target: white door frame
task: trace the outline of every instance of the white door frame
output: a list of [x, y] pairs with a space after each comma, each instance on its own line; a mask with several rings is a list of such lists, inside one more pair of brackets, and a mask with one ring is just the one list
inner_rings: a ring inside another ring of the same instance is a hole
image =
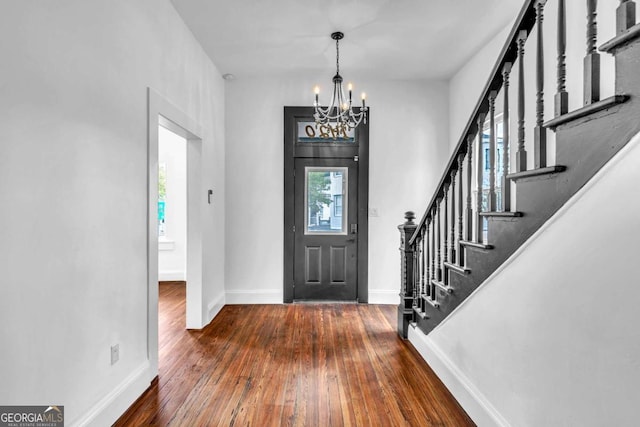
[[203, 327], [202, 252], [202, 216], [203, 204], [207, 198], [203, 198], [202, 183], [202, 126], [152, 89], [148, 88], [148, 200], [147, 233], [148, 237], [147, 254], [148, 299], [147, 314], [148, 318], [147, 333], [147, 348], [151, 371], [151, 380], [158, 374], [158, 232], [157, 217], [159, 148], [158, 147], [158, 126], [160, 125], [186, 139], [187, 143], [187, 273], [186, 328], [198, 329]]

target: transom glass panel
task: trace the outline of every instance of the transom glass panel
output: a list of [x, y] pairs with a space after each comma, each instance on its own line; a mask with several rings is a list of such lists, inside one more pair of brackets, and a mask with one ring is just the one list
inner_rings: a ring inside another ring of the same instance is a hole
[[331, 125], [318, 125], [313, 121], [299, 121], [297, 124], [297, 143], [345, 143], [349, 144], [355, 143], [355, 130], [344, 127], [337, 127], [335, 124]]

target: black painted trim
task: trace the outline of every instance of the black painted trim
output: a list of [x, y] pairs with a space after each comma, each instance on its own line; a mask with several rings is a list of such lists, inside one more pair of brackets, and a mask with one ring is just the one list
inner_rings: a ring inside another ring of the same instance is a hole
[[293, 287], [294, 279], [294, 257], [295, 247], [293, 227], [295, 223], [294, 212], [294, 174], [296, 157], [352, 157], [357, 151], [358, 159], [358, 269], [357, 301], [361, 303], [368, 303], [368, 213], [369, 179], [369, 125], [371, 114], [371, 107], [367, 112], [367, 124], [361, 123], [356, 130], [358, 141], [358, 147], [356, 152], [354, 147], [335, 147], [327, 152], [327, 146], [322, 149], [318, 146], [310, 147], [296, 147], [296, 118], [303, 117], [313, 121], [313, 107], [296, 107], [284, 106], [284, 169], [283, 173], [284, 189], [284, 240], [283, 251], [284, 255], [283, 266], [283, 303], [292, 303], [294, 295]]

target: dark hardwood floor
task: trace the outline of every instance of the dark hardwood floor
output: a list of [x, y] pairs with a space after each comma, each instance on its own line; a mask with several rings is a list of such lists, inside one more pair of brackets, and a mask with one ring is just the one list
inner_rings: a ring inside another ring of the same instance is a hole
[[160, 284], [160, 355], [159, 378], [135, 404], [121, 417], [115, 426], [323, 426], [474, 426], [472, 422], [443, 385], [410, 344], [400, 339], [395, 332], [396, 306], [345, 304], [238, 305], [225, 306], [213, 322], [201, 331], [185, 331], [185, 286], [178, 284]]

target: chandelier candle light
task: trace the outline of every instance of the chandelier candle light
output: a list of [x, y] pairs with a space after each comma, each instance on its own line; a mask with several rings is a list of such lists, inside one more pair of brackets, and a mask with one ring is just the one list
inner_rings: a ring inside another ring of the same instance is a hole
[[348, 130], [354, 129], [363, 121], [366, 125], [368, 108], [365, 104], [366, 94], [362, 92], [362, 106], [359, 112], [354, 111], [352, 105], [352, 91], [353, 87], [351, 83], [348, 84], [348, 99], [345, 95], [342, 83], [343, 79], [339, 72], [339, 40], [343, 39], [344, 35], [342, 32], [335, 32], [331, 34], [331, 38], [336, 41], [336, 73], [333, 79], [333, 92], [331, 100], [328, 106], [323, 108], [319, 104], [319, 96], [320, 88], [316, 85], [314, 89], [315, 95], [315, 100], [314, 104], [315, 112], [314, 116], [316, 127], [323, 125], [328, 126], [335, 132], [339, 134], [346, 134]]

